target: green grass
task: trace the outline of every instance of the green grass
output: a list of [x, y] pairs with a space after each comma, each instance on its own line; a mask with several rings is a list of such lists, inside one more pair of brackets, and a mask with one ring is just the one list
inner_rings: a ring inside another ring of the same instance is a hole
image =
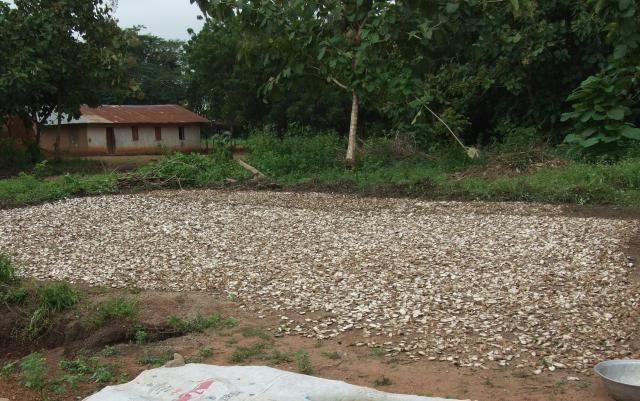
[[68, 174], [50, 179], [39, 179], [32, 175], [22, 174], [16, 177], [0, 180], [0, 208], [13, 207], [57, 200], [73, 196], [104, 194], [117, 192], [117, 174], [85, 175], [72, 175]]
[[335, 360], [341, 359], [340, 354], [337, 352], [333, 351], [333, 352], [324, 351], [320, 354], [323, 356], [330, 359]]
[[230, 357], [230, 362], [235, 363], [243, 363], [251, 360], [264, 358], [265, 354], [266, 344], [259, 343], [248, 346], [236, 348]]
[[38, 294], [40, 298], [40, 306], [50, 312], [61, 312], [69, 309], [80, 301], [80, 292], [72, 287], [68, 282], [53, 282], [44, 284], [38, 289]]
[[110, 321], [120, 319], [130, 319], [136, 316], [138, 311], [137, 301], [123, 297], [113, 297], [98, 306], [92, 321], [98, 326], [101, 326]]
[[309, 375], [313, 373], [313, 369], [311, 365], [309, 353], [305, 349], [300, 349], [295, 353], [296, 369], [299, 373]]
[[142, 356], [137, 361], [139, 365], [152, 366], [156, 367], [161, 366], [165, 364], [169, 361], [173, 359], [173, 353], [168, 351], [160, 354], [156, 354], [152, 353], [147, 350], [145, 350]]
[[0, 253], [0, 285], [8, 285], [12, 283], [16, 280], [16, 272], [11, 259], [9, 256], [2, 253]]
[[238, 324], [238, 320], [232, 317], [225, 318], [222, 314], [216, 313], [205, 317], [199, 314], [189, 320], [185, 320], [172, 314], [167, 320], [167, 325], [173, 329], [181, 333], [202, 332], [211, 328], [216, 329], [233, 328]]
[[33, 389], [40, 389], [45, 386], [47, 379], [47, 368], [45, 364], [45, 361], [41, 354], [37, 353], [32, 353], [21, 360], [19, 364], [21, 380], [25, 387]]
[[252, 326], [246, 326], [241, 329], [241, 334], [245, 337], [257, 337], [262, 339], [268, 341], [272, 339], [271, 335], [267, 333], [267, 332], [260, 328]]
[[[640, 153], [629, 152], [626, 158], [615, 163], [595, 163], [572, 160], [557, 149], [532, 146], [529, 142], [506, 142], [489, 149], [481, 159], [470, 160], [460, 148], [450, 145], [435, 146], [426, 153], [405, 143], [383, 138], [369, 139], [360, 149], [356, 166], [351, 169], [346, 168], [343, 161], [346, 145], [344, 138], [330, 132], [309, 136], [284, 135], [281, 139], [271, 132], [255, 132], [243, 142], [249, 151], [245, 160], [284, 188], [336, 191], [369, 195], [397, 195], [443, 200], [523, 201], [637, 207], [640, 203]], [[34, 204], [75, 196], [114, 193], [123, 190], [187, 187], [220, 187], [229, 179], [240, 181], [249, 178], [249, 174], [232, 160], [230, 150], [220, 146], [211, 155], [177, 154], [167, 156], [129, 173], [86, 175], [72, 174], [46, 179], [41, 178], [41, 174], [23, 175], [0, 181], [0, 208]], [[496, 164], [500, 166], [493, 175], [486, 177], [481, 174], [483, 168]], [[562, 163], [544, 163], [563, 159]], [[462, 177], [452, 174], [466, 172]], [[469, 169], [479, 170], [469, 174]]]

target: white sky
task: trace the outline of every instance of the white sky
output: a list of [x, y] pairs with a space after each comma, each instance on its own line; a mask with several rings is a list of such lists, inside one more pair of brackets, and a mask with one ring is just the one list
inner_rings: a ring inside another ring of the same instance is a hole
[[204, 21], [196, 19], [200, 12], [199, 8], [195, 5], [191, 5], [189, 0], [119, 0], [115, 15], [119, 21], [119, 25], [123, 28], [131, 27], [135, 25], [143, 25], [147, 28], [141, 32], [152, 34], [167, 39], [180, 39], [185, 40], [189, 39], [188, 28], [192, 28], [197, 32], [203, 27]]

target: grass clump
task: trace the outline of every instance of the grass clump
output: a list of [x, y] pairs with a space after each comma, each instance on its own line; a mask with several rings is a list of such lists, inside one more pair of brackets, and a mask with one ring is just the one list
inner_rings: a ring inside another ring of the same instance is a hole
[[378, 357], [382, 357], [385, 353], [385, 351], [383, 347], [381, 346], [374, 346], [371, 351], [371, 355]]
[[200, 348], [198, 352], [198, 356], [201, 358], [209, 358], [213, 356], [213, 352], [211, 348], [205, 347], [201, 348]]
[[40, 306], [48, 311], [55, 312], [61, 312], [69, 309], [80, 301], [80, 293], [76, 290], [67, 282], [54, 282], [42, 285], [38, 290], [38, 292], [40, 299]]
[[232, 154], [228, 149], [217, 148], [207, 155], [192, 153], [193, 154], [174, 153], [140, 168], [135, 172], [124, 178], [145, 183], [173, 187], [191, 186], [202, 187], [222, 184], [227, 179], [241, 179], [246, 178], [250, 175], [232, 159]]
[[310, 360], [310, 357], [307, 351], [303, 349], [299, 349], [295, 354], [296, 368], [299, 373], [308, 375], [313, 373], [313, 371]]
[[251, 326], [246, 326], [241, 329], [242, 336], [247, 337], [257, 337], [262, 339], [268, 341], [272, 339], [271, 335], [270, 335], [262, 329], [257, 327]]
[[161, 354], [156, 354], [152, 353], [147, 350], [145, 350], [142, 356], [137, 361], [139, 365], [148, 365], [156, 367], [161, 366], [165, 364], [169, 361], [173, 359], [173, 353], [168, 351]]
[[392, 380], [389, 378], [383, 375], [374, 380], [374, 385], [377, 386], [387, 386], [393, 384]]
[[236, 326], [238, 322], [237, 319], [231, 317], [225, 318], [222, 314], [216, 313], [205, 317], [199, 314], [190, 320], [185, 320], [174, 315], [170, 316], [167, 320], [167, 325], [173, 329], [181, 333], [202, 332], [211, 328], [216, 329], [231, 328]]
[[333, 360], [337, 360], [341, 358], [338, 352], [332, 351], [334, 352], [332, 352], [325, 351], [320, 354], [323, 356]]
[[15, 269], [12, 262], [11, 258], [7, 255], [0, 253], [0, 285], [9, 285], [13, 283], [17, 278]]
[[40, 353], [32, 353], [21, 360], [19, 365], [21, 380], [24, 386], [31, 389], [41, 389], [45, 386], [47, 379], [47, 369], [44, 359]]
[[250, 360], [257, 359], [261, 358], [265, 356], [265, 351], [266, 345], [259, 343], [244, 347], [239, 347], [235, 349], [230, 358], [230, 362], [237, 363], [243, 363]]
[[292, 352], [285, 352], [275, 349], [274, 349], [271, 354], [269, 360], [272, 365], [278, 365], [291, 362], [293, 361], [292, 354]]
[[101, 326], [112, 320], [132, 318], [136, 316], [138, 306], [136, 301], [123, 297], [114, 297], [99, 305], [94, 317], [94, 322], [97, 326]]

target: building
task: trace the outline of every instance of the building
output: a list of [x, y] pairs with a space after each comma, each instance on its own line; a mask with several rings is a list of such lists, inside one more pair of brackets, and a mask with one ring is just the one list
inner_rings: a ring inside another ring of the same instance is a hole
[[2, 119], [4, 122], [0, 122], [0, 141], [7, 139], [13, 141], [18, 145], [27, 144], [36, 140], [35, 129], [33, 125], [25, 124], [24, 120], [17, 117], [9, 117]]
[[[126, 155], [159, 154], [166, 151], [192, 152], [201, 150], [201, 128], [208, 125], [210, 121], [178, 105], [110, 105], [93, 108], [86, 106], [81, 106], [81, 117], [69, 121], [63, 118], [60, 130], [60, 140], [59, 147], [62, 154], [82, 156], [105, 155]], [[41, 131], [40, 146], [47, 151], [54, 152], [58, 128], [55, 115]]]

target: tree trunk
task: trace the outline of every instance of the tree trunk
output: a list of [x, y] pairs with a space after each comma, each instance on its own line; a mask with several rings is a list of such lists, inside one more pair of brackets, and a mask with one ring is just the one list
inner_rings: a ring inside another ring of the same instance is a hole
[[357, 95], [355, 91], [352, 91], [352, 105], [350, 126], [349, 135], [348, 146], [346, 158], [346, 162], [347, 166], [352, 167], [355, 163], [355, 155], [357, 143], [358, 111], [359, 113], [359, 100]]

